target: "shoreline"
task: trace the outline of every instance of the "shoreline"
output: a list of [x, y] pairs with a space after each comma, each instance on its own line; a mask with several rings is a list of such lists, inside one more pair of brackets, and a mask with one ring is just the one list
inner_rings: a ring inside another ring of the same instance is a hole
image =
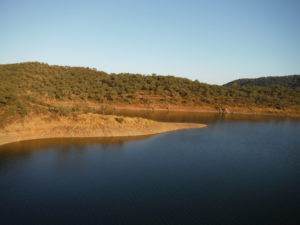
[[[150, 135], [154, 135], [178, 130], [202, 128], [208, 126], [204, 124], [190, 123], [160, 122], [138, 117], [130, 117], [119, 115], [106, 115], [90, 113], [81, 114], [76, 118], [57, 116], [51, 119], [49, 114], [45, 116], [28, 116], [24, 119], [16, 121], [0, 130], [0, 146], [16, 142], [30, 140], [60, 138], [83, 138], [132, 137]], [[216, 108], [208, 107], [178, 106], [171, 105], [167, 106], [163, 105], [150, 107], [149, 105], [139, 105], [113, 104], [107, 107], [109, 111], [122, 113], [128, 111], [135, 112], [154, 112], [211, 113], [223, 115], [240, 115], [273, 116], [300, 119], [300, 114], [296, 112], [277, 110], [279, 111], [272, 110], [268, 112], [261, 108], [257, 108], [258, 112], [251, 109], [245, 110], [245, 108], [220, 108], [218, 111]], [[105, 104], [97, 105], [90, 102], [89, 107], [94, 108], [106, 106]], [[116, 117], [125, 119], [124, 123], [116, 121]], [[101, 122], [99, 123], [99, 118]]]
[[[102, 114], [110, 113], [114, 113], [116, 111], [129, 111], [164, 112], [188, 112], [211, 113], [215, 113], [227, 115], [233, 114], [254, 115], [266, 115], [286, 117], [300, 118], [300, 109], [296, 108], [277, 109], [275, 108], [269, 107], [247, 106], [249, 107], [241, 106], [219, 105], [201, 105], [203, 106], [195, 105], [188, 105], [160, 104], [138, 104], [116, 103], [97, 103], [92, 101], [88, 101], [83, 103], [91, 109], [102, 112]], [[71, 107], [82, 104], [82, 101], [65, 101], [61, 100], [57, 101], [49, 101], [46, 99], [42, 100], [50, 105], [58, 106], [63, 105], [67, 107]]]
[[129, 117], [93, 114], [89, 113], [90, 114], [81, 114], [76, 118], [62, 117], [51, 119], [47, 117], [40, 117], [26, 118], [20, 121], [14, 122], [0, 131], [0, 146], [16, 142], [28, 140], [59, 138], [91, 138], [114, 137], [132, 137], [150, 135], [154, 135], [174, 131], [188, 129], [197, 129], [206, 127], [208, 125], [195, 123], [177, 123], [161, 122], [135, 117], [129, 118]]
[[284, 108], [263, 107], [255, 106], [241, 106], [219, 105], [181, 105], [161, 103], [155, 103], [145, 104], [135, 103], [131, 104], [125, 103], [116, 103], [118, 102], [110, 103], [98, 103], [91, 101], [86, 101], [84, 102], [75, 100], [71, 101], [58, 100], [52, 101], [54, 100], [43, 99], [43, 103], [44, 102], [50, 105], [57, 106], [63, 106], [71, 108], [77, 105], [84, 104], [91, 109], [102, 112], [102, 114], [113, 113], [117, 111], [133, 111], [140, 112], [138, 111], [155, 112], [185, 112], [214, 113], [228, 115], [232, 114], [239, 115], [237, 114], [248, 115], [265, 115], [287, 117], [300, 118], [300, 108], [296, 107]]
[[288, 111], [278, 110], [271, 108], [254, 108], [256, 109], [250, 108], [249, 109], [238, 107], [221, 107], [218, 109], [211, 107], [204, 107], [182, 106], [174, 106], [172, 105], [168, 107], [155, 107], [143, 106], [139, 105], [137, 106], [123, 105], [112, 105], [113, 109], [114, 110], [122, 112], [123, 111], [134, 111], [157, 112], [170, 112], [203, 113], [212, 113], [228, 115], [232, 114], [235, 115], [253, 115], [274, 116], [287, 117], [296, 118], [300, 118], [300, 112], [294, 111]]

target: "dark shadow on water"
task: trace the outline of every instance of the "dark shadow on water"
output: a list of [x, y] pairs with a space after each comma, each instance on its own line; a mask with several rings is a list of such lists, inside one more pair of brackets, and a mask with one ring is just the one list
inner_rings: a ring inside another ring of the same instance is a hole
[[18, 156], [29, 154], [35, 151], [41, 150], [45, 150], [49, 148], [59, 148], [63, 151], [67, 151], [75, 147], [79, 150], [82, 149], [95, 146], [102, 146], [105, 150], [105, 146], [112, 146], [110, 145], [120, 146], [127, 142], [135, 141], [140, 140], [150, 137], [154, 135], [143, 135], [141, 136], [115, 137], [110, 137], [88, 138], [56, 138], [44, 139], [28, 140], [17, 142], [12, 143], [0, 146], [0, 160], [5, 157], [9, 157]]

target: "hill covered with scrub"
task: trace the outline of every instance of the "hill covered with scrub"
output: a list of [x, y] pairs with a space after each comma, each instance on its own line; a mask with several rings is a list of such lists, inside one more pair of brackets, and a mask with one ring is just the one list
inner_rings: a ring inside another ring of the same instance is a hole
[[224, 85], [224, 86], [228, 87], [245, 86], [252, 86], [269, 87], [273, 87], [278, 86], [290, 88], [300, 88], [300, 75], [290, 75], [288, 76], [277, 76], [263, 77], [252, 79], [241, 79], [235, 80]]
[[28, 63], [24, 63], [0, 65], [0, 121], [5, 122], [12, 118], [20, 116], [24, 116], [30, 113], [43, 114], [47, 113], [58, 114], [64, 116], [70, 113], [83, 112], [88, 112], [99, 113], [103, 112], [105, 107], [119, 105], [152, 107], [154, 109], [157, 107], [167, 107], [178, 106], [194, 108], [207, 108], [217, 110], [227, 108], [254, 108], [252, 109], [264, 108], [273, 109], [277, 111], [287, 111], [296, 113], [300, 113], [300, 87], [291, 88], [276, 86], [272, 87], [232, 86], [228, 87], [224, 86], [211, 85], [178, 77], [170, 76], [131, 74], [127, 73], [111, 74], [93, 69], [80, 67], [58, 66], [35, 62]]

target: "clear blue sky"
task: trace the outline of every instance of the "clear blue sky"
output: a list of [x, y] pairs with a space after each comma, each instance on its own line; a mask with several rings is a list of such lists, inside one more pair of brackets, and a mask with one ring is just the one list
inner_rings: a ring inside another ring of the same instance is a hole
[[76, 1], [50, 0], [46, 1], [40, 0], [0, 0], [0, 64], [30, 61], [39, 61], [51, 64], [84, 66], [92, 67], [109, 72], [128, 72], [148, 74], [155, 73], [165, 75], [176, 75], [209, 83], [222, 84], [237, 78], [275, 75], [300, 74], [300, 0], [250, 0], [246, 1], [238, 0], [179, 0], [93, 1], [88, 0]]

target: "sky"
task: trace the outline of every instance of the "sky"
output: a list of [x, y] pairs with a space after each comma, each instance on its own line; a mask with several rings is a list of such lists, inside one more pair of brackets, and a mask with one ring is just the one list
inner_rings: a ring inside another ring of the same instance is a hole
[[0, 0], [0, 64], [34, 61], [44, 62], [50, 64], [89, 67], [112, 73], [128, 72], [146, 74], [174, 75], [212, 84], [223, 84], [238, 78], [250, 78], [273, 75], [281, 75], [300, 74], [300, 0], [294, 0], [159, 0], [110, 0], [106, 1], [78, 0]]

